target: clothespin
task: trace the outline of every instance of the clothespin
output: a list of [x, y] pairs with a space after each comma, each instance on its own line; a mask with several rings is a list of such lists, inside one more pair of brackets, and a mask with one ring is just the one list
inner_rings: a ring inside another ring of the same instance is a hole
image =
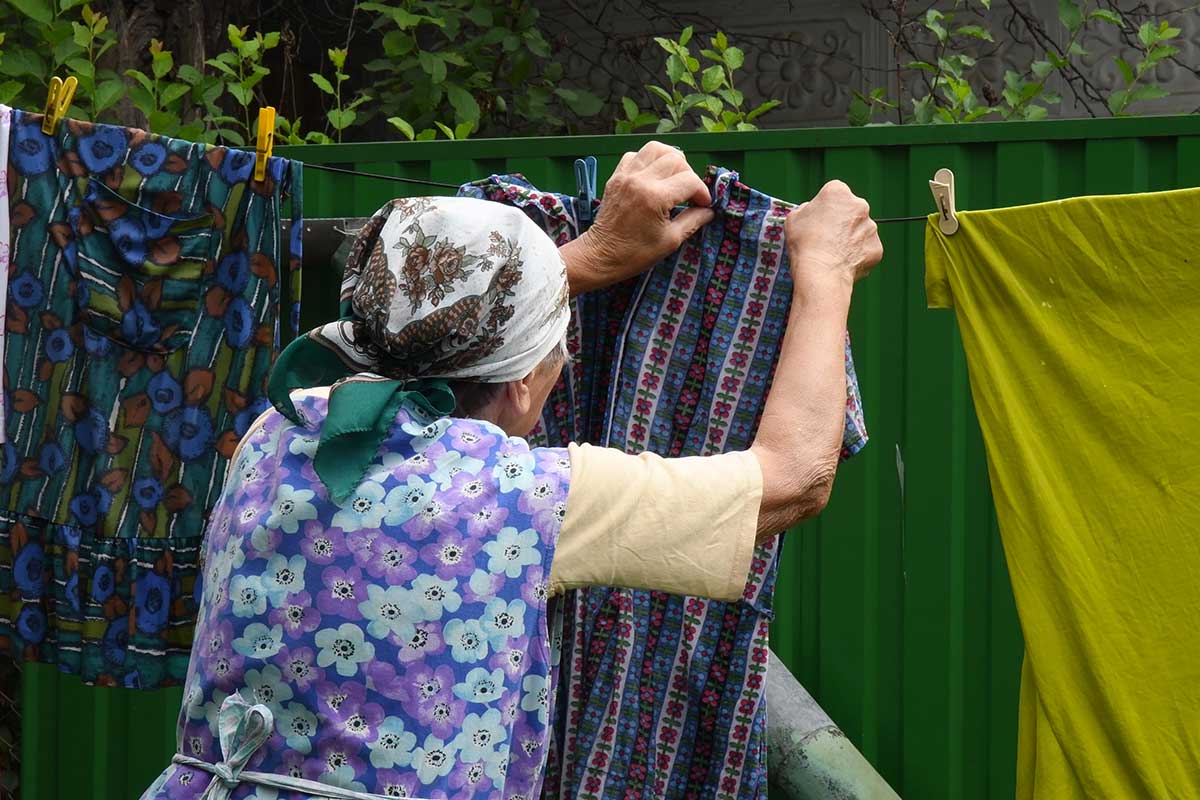
[[268, 106], [260, 109], [257, 128], [256, 155], [254, 171], [254, 180], [259, 181], [265, 181], [267, 174], [268, 159], [272, 156], [276, 123], [276, 111], [274, 107]]
[[949, 168], [941, 168], [936, 172], [933, 180], [929, 181], [930, 188], [934, 198], [936, 207], [939, 214], [938, 227], [944, 235], [953, 235], [959, 229], [959, 222], [956, 215], [954, 174]]
[[575, 160], [574, 168], [577, 186], [577, 195], [579, 199], [579, 220], [585, 227], [592, 222], [592, 206], [597, 194], [597, 159], [593, 156]]
[[42, 126], [43, 133], [47, 135], [55, 135], [61, 120], [65, 117], [73, 99], [78, 83], [77, 79], [73, 76], [68, 77], [65, 81], [55, 76], [50, 81]]

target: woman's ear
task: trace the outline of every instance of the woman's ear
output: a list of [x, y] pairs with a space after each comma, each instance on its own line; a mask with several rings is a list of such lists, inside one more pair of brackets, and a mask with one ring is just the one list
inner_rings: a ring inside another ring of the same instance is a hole
[[533, 396], [531, 385], [532, 373], [523, 378], [506, 382], [504, 390], [506, 413], [510, 420], [520, 420], [529, 414], [532, 406]]

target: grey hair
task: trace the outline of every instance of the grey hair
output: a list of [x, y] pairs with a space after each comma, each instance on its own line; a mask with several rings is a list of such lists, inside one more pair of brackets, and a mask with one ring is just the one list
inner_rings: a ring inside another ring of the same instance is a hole
[[[499, 393], [505, 383], [493, 383], [462, 380], [454, 380], [450, 383], [456, 399], [455, 416], [470, 418], [477, 417]], [[563, 337], [542, 360], [535, 369], [563, 370], [573, 362], [569, 349], [567, 333]]]

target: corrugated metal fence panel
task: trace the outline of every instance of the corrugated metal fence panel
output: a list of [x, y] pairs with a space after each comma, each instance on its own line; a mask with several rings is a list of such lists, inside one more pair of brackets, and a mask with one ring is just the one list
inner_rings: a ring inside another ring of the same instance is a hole
[[[856, 294], [850, 324], [873, 444], [840, 471], [832, 502], [822, 518], [791, 534], [784, 550], [772, 645], [844, 730], [903, 796], [929, 800], [1013, 797], [1017, 704], [1022, 643], [987, 481], [985, 452], [971, 403], [966, 365], [952, 314], [925, 310], [922, 223], [884, 225], [885, 263]], [[1200, 118], [1185, 117], [907, 128], [791, 131], [663, 137], [684, 150], [697, 169], [711, 163], [739, 170], [747, 184], [793, 201], [810, 197], [826, 179], [841, 178], [870, 200], [876, 217], [906, 216], [932, 210], [927, 180], [942, 165], [955, 170], [960, 208], [999, 207], [1083, 194], [1136, 192], [1200, 185]], [[25, 800], [133, 799], [169, 759], [180, 692], [135, 693], [84, 688], [44, 667], [24, 672]], [[520, 171], [542, 188], [571, 191], [575, 156], [597, 155], [603, 179], [645, 136], [556, 139], [292, 147], [285, 154], [305, 161], [382, 174], [456, 183], [498, 172]], [[306, 214], [311, 217], [368, 215], [391, 197], [440, 192], [427, 187], [306, 170]], [[338, 279], [329, 270], [305, 273], [305, 313], [308, 326], [335, 315]]]

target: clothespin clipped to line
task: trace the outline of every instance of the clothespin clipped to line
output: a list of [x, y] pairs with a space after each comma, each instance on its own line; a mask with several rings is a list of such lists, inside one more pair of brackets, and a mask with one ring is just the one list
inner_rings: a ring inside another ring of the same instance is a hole
[[266, 180], [268, 160], [272, 157], [276, 124], [276, 111], [274, 107], [268, 106], [260, 109], [258, 118], [254, 173], [254, 180], [261, 181]]
[[597, 195], [597, 160], [593, 155], [585, 158], [576, 159], [574, 165], [577, 188], [577, 195], [579, 199], [579, 219], [583, 227], [590, 225], [592, 218], [592, 207]]
[[69, 76], [65, 81], [56, 76], [50, 81], [42, 126], [43, 133], [47, 135], [54, 135], [71, 104], [79, 81], [73, 76]]
[[946, 235], [953, 235], [959, 228], [959, 222], [956, 215], [954, 174], [949, 168], [941, 168], [936, 172], [933, 180], [929, 181], [929, 185], [934, 198], [937, 211], [939, 215], [938, 226], [941, 232]]

